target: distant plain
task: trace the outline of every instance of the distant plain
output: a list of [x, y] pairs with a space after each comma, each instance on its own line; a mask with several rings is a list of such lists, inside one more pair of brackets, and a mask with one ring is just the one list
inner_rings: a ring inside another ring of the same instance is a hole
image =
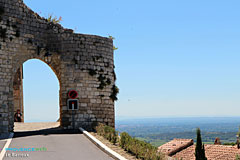
[[239, 130], [240, 122], [240, 117], [189, 117], [167, 118], [134, 118], [128, 117], [126, 118], [117, 118], [116, 125], [116, 129], [120, 132], [128, 132], [130, 135], [142, 140], [144, 140], [156, 146], [159, 146], [175, 138], [194, 139], [195, 141], [196, 135], [196, 128], [200, 128], [202, 132], [202, 139], [204, 143], [214, 143], [215, 138], [219, 137], [222, 143], [222, 144], [227, 143], [236, 143], [236, 135]]

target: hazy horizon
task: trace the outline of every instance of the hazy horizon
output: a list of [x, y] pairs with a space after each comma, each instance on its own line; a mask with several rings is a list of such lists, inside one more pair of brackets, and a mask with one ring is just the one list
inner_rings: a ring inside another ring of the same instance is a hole
[[[144, 120], [148, 121], [148, 120], [152, 121], [157, 120], [175, 120], [177, 119], [189, 121], [187, 120], [191, 119], [200, 120], [205, 119], [209, 120], [210, 119], [223, 121], [224, 120], [228, 120], [232, 121], [237, 120], [236, 123], [239, 122], [240, 124], [240, 116], [228, 116], [230, 117], [224, 116], [218, 116], [214, 117], [208, 116], [195, 116], [172, 117], [168, 116], [164, 117], [132, 117], [120, 116], [116, 116], [116, 120], [117, 122], [130, 121], [135, 120], [133, 121], [140, 120]], [[36, 119], [28, 119], [24, 121], [26, 122], [55, 122], [59, 119], [57, 118], [56, 120], [52, 119], [48, 120]]]

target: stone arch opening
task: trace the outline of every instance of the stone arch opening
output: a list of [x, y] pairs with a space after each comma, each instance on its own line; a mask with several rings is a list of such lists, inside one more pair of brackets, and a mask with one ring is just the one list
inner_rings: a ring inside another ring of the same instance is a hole
[[[60, 87], [60, 82], [54, 70], [45, 62], [41, 60], [37, 59], [29, 59], [23, 63], [22, 67], [19, 68], [15, 76], [14, 81], [13, 87], [14, 95], [14, 112], [15, 114], [19, 108], [22, 114], [22, 122], [55, 122], [59, 119], [60, 113], [60, 105], [59, 100], [61, 99], [59, 95]], [[47, 112], [49, 114], [43, 114]]]
[[[51, 64], [47, 62], [47, 59], [44, 60], [40, 58], [30, 58], [19, 62], [20, 65], [18, 66], [16, 70], [15, 75], [13, 73], [13, 112], [14, 116], [18, 109], [20, 111], [22, 115], [22, 122], [25, 122], [25, 110], [27, 111], [31, 108], [28, 108], [28, 110], [26, 110], [26, 107], [24, 105], [24, 98], [26, 98], [26, 96], [24, 93], [24, 86], [23, 82], [24, 76], [24, 65], [29, 62], [33, 61], [35, 63], [39, 63], [44, 66], [39, 66], [45, 68], [45, 72], [50, 72], [47, 74], [51, 74], [55, 80], [56, 86], [58, 86], [56, 95], [59, 95], [55, 98], [59, 99], [58, 104], [54, 104], [57, 106], [53, 107], [49, 106], [51, 108], [55, 108], [54, 112], [52, 112], [53, 116], [55, 111], [57, 113], [58, 117], [55, 121], [56, 123], [57, 119], [60, 123], [61, 112], [60, 101], [61, 100], [60, 93], [60, 81], [56, 71], [51, 65]], [[35, 117], [38, 117], [39, 114], [41, 114], [41, 110], [44, 113], [43, 109], [41, 109], [43, 107], [38, 106], [36, 106], [40, 109], [35, 113]], [[44, 105], [44, 99], [42, 99], [42, 102], [37, 100], [33, 102], [39, 105]], [[39, 121], [44, 120], [43, 118], [34, 118], [36, 119], [31, 122], [35, 122]], [[44, 77], [44, 82], [48, 81], [48, 77]], [[43, 88], [39, 88], [41, 89], [34, 91], [38, 92]], [[38, 82], [33, 82], [35, 86]], [[15, 116], [12, 120], [15, 122]], [[49, 110], [44, 111], [49, 113], [49, 112], [50, 108]], [[36, 108], [37, 107], [31, 106], [32, 108]], [[45, 123], [46, 119], [49, 117], [45, 117]], [[32, 115], [35, 112], [31, 112]], [[48, 108], [44, 107], [43, 108], [47, 109]], [[47, 94], [47, 90], [45, 94]], [[35, 93], [30, 93], [33, 94]]]

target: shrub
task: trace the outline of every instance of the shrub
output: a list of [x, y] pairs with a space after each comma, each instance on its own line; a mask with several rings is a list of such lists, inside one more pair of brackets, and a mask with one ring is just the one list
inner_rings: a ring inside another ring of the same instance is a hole
[[116, 144], [118, 140], [118, 132], [113, 128], [109, 126], [107, 126], [103, 124], [99, 124], [96, 128], [97, 134], [100, 134], [98, 135], [102, 136], [111, 142], [111, 143]]
[[47, 18], [48, 23], [49, 22], [56, 23], [60, 23], [62, 21], [62, 17], [60, 16], [59, 18], [55, 16], [55, 17], [51, 14], [49, 14]]
[[[157, 148], [148, 143], [139, 140], [130, 136], [128, 133], [124, 132], [120, 134], [120, 138], [119, 143], [120, 147], [124, 149], [126, 151], [130, 153], [140, 159], [145, 160], [162, 160], [164, 159], [164, 155], [162, 153], [158, 152]], [[97, 134], [104, 137], [112, 143], [115, 144], [118, 142], [118, 133], [114, 128], [107, 126], [103, 124], [99, 124], [96, 128]]]
[[123, 132], [122, 134], [121, 132], [120, 138], [121, 136], [120, 141], [120, 146], [124, 149], [126, 150], [127, 144], [130, 140], [129, 139], [131, 138], [129, 134], [125, 132]]
[[120, 134], [120, 146], [126, 151], [136, 156], [136, 158], [138, 158], [144, 160], [159, 160], [164, 159], [164, 155], [157, 151], [157, 148], [148, 143], [139, 140], [135, 138], [132, 138], [128, 133], [124, 132]]
[[104, 134], [104, 125], [101, 123], [96, 126], [96, 130], [97, 134], [99, 134], [101, 136], [105, 135]]
[[104, 137], [110, 141], [111, 143], [116, 144], [117, 142], [117, 133], [114, 128], [107, 126], [105, 126], [104, 129]]

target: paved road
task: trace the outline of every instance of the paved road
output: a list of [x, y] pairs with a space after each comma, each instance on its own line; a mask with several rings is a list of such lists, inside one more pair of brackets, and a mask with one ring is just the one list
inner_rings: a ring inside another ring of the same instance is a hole
[[[19, 152], [7, 151], [5, 155], [4, 160], [17, 159], [43, 160], [114, 160], [98, 148], [82, 134], [71, 131], [67, 132], [59, 129], [55, 130], [48, 129], [40, 131], [22, 132], [16, 132], [14, 137], [9, 147], [10, 148], [40, 148], [45, 147], [48, 151], [25, 152]], [[28, 153], [30, 157], [20, 158], [22, 157], [15, 158], [11, 157], [12, 153], [18, 154], [21, 156], [27, 156]], [[8, 154], [10, 157], [6, 157]]]
[[4, 146], [6, 142], [6, 140], [0, 140], [0, 152], [1, 150]]

